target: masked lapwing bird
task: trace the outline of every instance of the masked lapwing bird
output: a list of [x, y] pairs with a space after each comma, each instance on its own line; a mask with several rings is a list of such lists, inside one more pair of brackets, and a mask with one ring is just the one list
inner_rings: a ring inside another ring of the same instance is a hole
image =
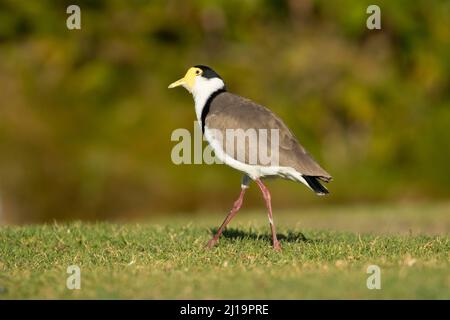
[[242, 172], [243, 176], [239, 198], [235, 202], [230, 212], [212, 239], [208, 242], [207, 247], [213, 247], [226, 226], [236, 214], [242, 205], [245, 192], [252, 180], [259, 186], [266, 203], [272, 235], [273, 247], [277, 250], [282, 249], [277, 239], [271, 204], [271, 197], [269, 191], [262, 181], [263, 178], [276, 177], [293, 180], [304, 184], [318, 195], [327, 195], [328, 191], [320, 182], [329, 182], [332, 178], [312, 157], [302, 146], [281, 119], [265, 107], [237, 95], [227, 92], [223, 79], [213, 70], [207, 66], [197, 65], [189, 69], [183, 78], [169, 85], [170, 89], [181, 85], [193, 95], [197, 119], [201, 127], [205, 138], [213, 150], [217, 159], [233, 168]]

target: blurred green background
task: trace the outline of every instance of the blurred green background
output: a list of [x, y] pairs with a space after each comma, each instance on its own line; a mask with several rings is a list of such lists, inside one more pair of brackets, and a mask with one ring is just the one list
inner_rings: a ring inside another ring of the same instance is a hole
[[[52, 0], [26, 1], [0, 0], [0, 222], [19, 223], [71, 219], [121, 219], [167, 213], [212, 210], [228, 210], [239, 191], [240, 174], [223, 165], [173, 165], [170, 156], [174, 144], [170, 139], [173, 129], [186, 128], [193, 132], [195, 116], [192, 98], [185, 90], [167, 90], [167, 85], [183, 76], [189, 66], [200, 64], [210, 65], [224, 78], [229, 90], [269, 107], [285, 121], [302, 143], [334, 177], [328, 198], [318, 198], [302, 186], [283, 181], [269, 182], [276, 209], [360, 202], [442, 201], [450, 200], [450, 1], [375, 1], [381, 8], [382, 30], [368, 30], [366, 9], [373, 1], [350, 0], [336, 1], [314, 0], [131, 1], [99, 0], [56, 1]], [[71, 3], [81, 6], [81, 30], [68, 30], [66, 9]], [[246, 207], [263, 207], [261, 196], [254, 187], [246, 200]]]

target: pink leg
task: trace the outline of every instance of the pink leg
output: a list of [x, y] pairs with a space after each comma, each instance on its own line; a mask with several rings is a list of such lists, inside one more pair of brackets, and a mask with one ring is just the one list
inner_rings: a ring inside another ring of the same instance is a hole
[[268, 211], [268, 216], [270, 224], [272, 234], [273, 248], [276, 250], [281, 250], [281, 246], [277, 238], [275, 225], [273, 219], [271, 203], [271, 196], [269, 191], [265, 185], [264, 185], [260, 179], [255, 179], [256, 182], [260, 188], [263, 194], [266, 204]]
[[230, 212], [227, 216], [224, 221], [215, 235], [207, 244], [207, 248], [211, 248], [215, 245], [218, 240], [218, 239], [227, 225], [232, 219], [236, 214], [241, 207], [243, 202], [245, 191], [247, 187], [243, 186], [240, 193], [239, 197], [235, 202]]

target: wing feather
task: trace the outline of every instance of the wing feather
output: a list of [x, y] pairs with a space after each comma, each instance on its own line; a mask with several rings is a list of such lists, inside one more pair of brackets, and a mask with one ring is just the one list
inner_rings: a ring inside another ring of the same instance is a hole
[[[279, 131], [279, 165], [282, 166], [292, 167], [297, 171], [303, 175], [317, 177], [325, 181], [331, 180], [331, 175], [323, 169], [305, 149], [299, 142], [283, 121], [267, 108], [242, 97], [227, 92], [223, 92], [215, 97], [210, 103], [209, 111], [205, 119], [205, 123], [208, 128], [220, 130], [224, 136], [226, 129], [278, 129]], [[248, 163], [248, 156], [244, 162]], [[267, 135], [270, 143], [270, 134]], [[249, 154], [246, 149], [245, 156]], [[229, 154], [235, 158], [235, 154]]]

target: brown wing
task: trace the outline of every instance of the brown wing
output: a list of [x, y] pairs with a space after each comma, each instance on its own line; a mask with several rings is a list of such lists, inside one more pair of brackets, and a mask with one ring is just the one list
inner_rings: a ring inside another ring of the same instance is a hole
[[[268, 109], [249, 100], [227, 92], [218, 95], [211, 101], [205, 123], [208, 128], [219, 130], [225, 135], [225, 129], [241, 129], [245, 130], [250, 129], [279, 129], [279, 166], [285, 166], [292, 167], [303, 175], [318, 177], [325, 181], [331, 180], [331, 176], [323, 169], [301, 145], [285, 124], [273, 113]], [[246, 157], [244, 162], [249, 164], [248, 157]], [[268, 134], [268, 142], [271, 143], [270, 138], [270, 134]], [[245, 149], [245, 155], [250, 154]], [[236, 158], [234, 153], [229, 155]]]

